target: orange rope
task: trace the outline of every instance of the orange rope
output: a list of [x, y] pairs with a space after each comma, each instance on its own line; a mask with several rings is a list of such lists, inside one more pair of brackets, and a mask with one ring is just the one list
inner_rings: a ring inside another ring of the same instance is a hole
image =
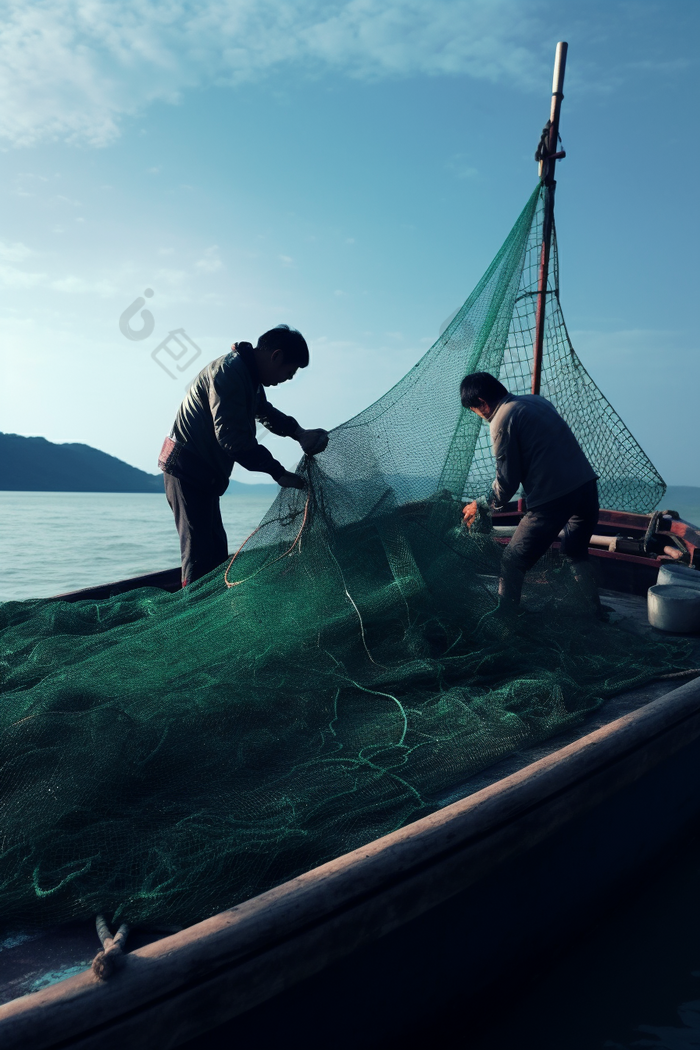
[[290, 555], [300, 540], [307, 520], [311, 493], [309, 489], [306, 500], [302, 523], [300, 528], [291, 546], [282, 554], [276, 558], [262, 566], [254, 573], [250, 576], [241, 580], [230, 582], [228, 576], [230, 570], [233, 564], [244, 547], [249, 541], [264, 525], [258, 526], [243, 542], [235, 553], [228, 565], [224, 575], [224, 582], [228, 588], [232, 588], [252, 579], [265, 569], [269, 567], [286, 556]]

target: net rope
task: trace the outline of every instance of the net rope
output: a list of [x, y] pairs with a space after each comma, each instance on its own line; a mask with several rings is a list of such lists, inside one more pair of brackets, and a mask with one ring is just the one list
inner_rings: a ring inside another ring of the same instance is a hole
[[[299, 465], [308, 491], [283, 490], [249, 540], [221, 567], [176, 595], [145, 588], [98, 602], [25, 601], [0, 605], [0, 800], [0, 898], [4, 926], [25, 928], [100, 913], [111, 923], [192, 923], [404, 825], [440, 806], [476, 773], [505, 755], [577, 724], [613, 694], [687, 667], [686, 651], [600, 623], [576, 589], [569, 568], [550, 553], [528, 577], [522, 615], [509, 626], [494, 611], [501, 548], [490, 533], [461, 527], [462, 501], [487, 493], [494, 473], [487, 428], [458, 402], [459, 381], [467, 371], [491, 370], [515, 393], [529, 391], [543, 197], [538, 186], [477, 288], [436, 343], [399, 383], [372, 405], [333, 432], [326, 452]], [[604, 505], [635, 511], [650, 510], [663, 495], [664, 482], [576, 358], [559, 308], [557, 251], [553, 243], [541, 389], [568, 421], [601, 478]]]

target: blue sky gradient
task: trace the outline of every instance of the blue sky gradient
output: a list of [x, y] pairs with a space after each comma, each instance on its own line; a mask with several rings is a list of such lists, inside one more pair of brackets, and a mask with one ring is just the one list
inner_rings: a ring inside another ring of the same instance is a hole
[[[561, 130], [568, 156], [558, 170], [557, 212], [563, 309], [579, 357], [670, 484], [700, 484], [697, 444], [698, 130], [700, 7], [695, 0], [560, 3], [513, 0], [379, 0], [158, 4], [45, 2], [9, 5], [1, 36], [4, 218], [0, 262], [3, 381], [0, 397], [0, 429], [60, 441], [84, 441], [151, 472], [187, 383], [207, 360], [283, 321], [302, 329], [311, 344], [312, 366], [275, 395], [275, 402], [308, 426], [335, 426], [383, 393], [430, 347], [443, 321], [465, 300], [505, 237], [537, 180], [533, 154], [548, 108], [555, 43], [566, 38], [570, 45]], [[182, 370], [171, 378], [150, 355], [170, 331], [183, 329], [202, 354]], [[119, 330], [119, 315], [148, 287], [155, 326], [148, 340], [127, 340]], [[273, 452], [292, 466], [298, 447], [271, 438]]]

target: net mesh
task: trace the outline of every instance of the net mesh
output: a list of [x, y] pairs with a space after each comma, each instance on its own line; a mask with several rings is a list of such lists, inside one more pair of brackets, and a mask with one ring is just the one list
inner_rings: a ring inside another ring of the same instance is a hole
[[[542, 192], [537, 188], [477, 289], [430, 351], [390, 392], [333, 433], [326, 453], [299, 466], [308, 479], [308, 492], [284, 490], [236, 559], [176, 595], [145, 588], [99, 602], [32, 601], [0, 605], [2, 671], [0, 889], [4, 924], [27, 927], [100, 912], [135, 923], [194, 922], [426, 814], [472, 775], [499, 757], [579, 722], [606, 698], [683, 663], [683, 653], [599, 622], [573, 586], [567, 566], [548, 556], [527, 578], [523, 614], [510, 626], [494, 615], [501, 548], [488, 532], [461, 528], [462, 497], [486, 493], [494, 475], [486, 428], [459, 404], [459, 381], [468, 370], [490, 370], [516, 393], [529, 390], [537, 256], [542, 220]], [[542, 389], [566, 418], [600, 475], [604, 502], [622, 509], [649, 510], [663, 494], [663, 481], [580, 364], [570, 344], [558, 302], [558, 266], [554, 244]]]

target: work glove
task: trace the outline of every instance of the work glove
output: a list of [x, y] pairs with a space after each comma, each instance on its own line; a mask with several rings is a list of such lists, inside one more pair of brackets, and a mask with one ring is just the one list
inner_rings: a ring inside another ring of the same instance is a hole
[[463, 520], [463, 525], [470, 529], [471, 533], [484, 534], [490, 533], [492, 529], [492, 521], [491, 516], [493, 507], [491, 501], [487, 500], [483, 497], [480, 497], [464, 507], [462, 514]]
[[286, 471], [277, 478], [277, 481], [279, 485], [284, 488], [293, 488], [302, 490], [306, 488], [306, 480], [301, 476], [295, 473]]
[[316, 429], [306, 430], [299, 426], [294, 436], [301, 446], [304, 452], [309, 456], [313, 456], [321, 452], [326, 448], [329, 438], [328, 432], [322, 429]]
[[478, 505], [476, 500], [475, 500], [465, 506], [462, 512], [463, 524], [467, 527], [471, 527], [478, 516]]

